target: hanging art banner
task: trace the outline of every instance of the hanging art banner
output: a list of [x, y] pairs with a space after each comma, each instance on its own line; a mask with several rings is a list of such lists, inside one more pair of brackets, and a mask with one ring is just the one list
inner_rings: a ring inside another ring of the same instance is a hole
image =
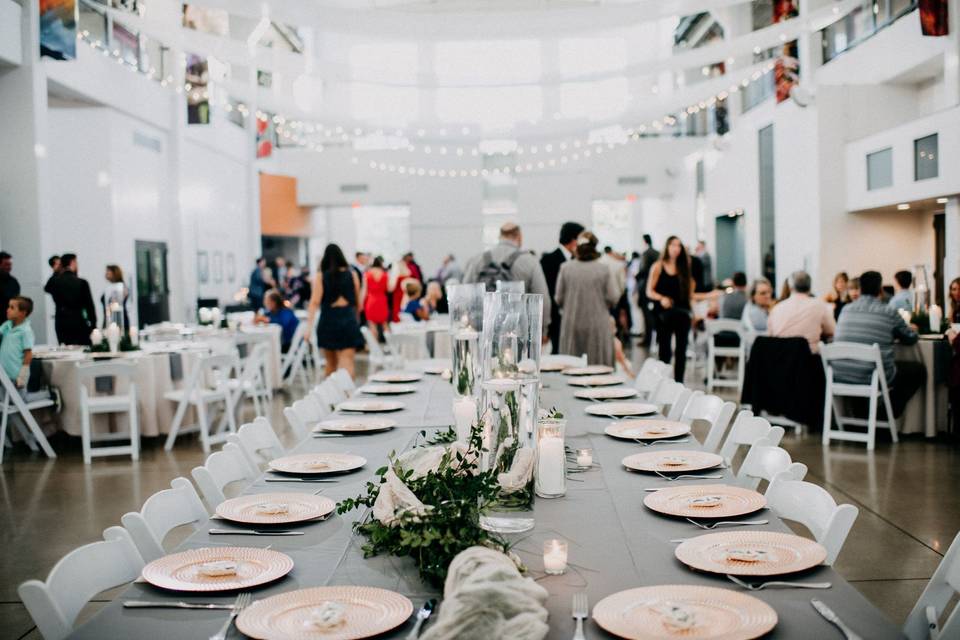
[[948, 10], [948, 0], [919, 0], [919, 9], [922, 32], [923, 36], [945, 36], [949, 34]]
[[256, 158], [265, 158], [271, 156], [275, 142], [276, 134], [272, 118], [269, 114], [262, 118], [256, 118]]
[[[781, 54], [777, 59], [774, 72], [777, 104], [789, 98], [791, 89], [799, 83], [799, 68], [798, 47], [797, 40], [783, 43]], [[773, 24], [799, 16], [799, 11], [793, 0], [775, 0], [773, 4]]]
[[76, 0], [39, 0], [39, 7], [40, 27], [39, 32], [40, 56], [60, 60], [72, 60], [76, 58], [77, 22], [77, 5]]

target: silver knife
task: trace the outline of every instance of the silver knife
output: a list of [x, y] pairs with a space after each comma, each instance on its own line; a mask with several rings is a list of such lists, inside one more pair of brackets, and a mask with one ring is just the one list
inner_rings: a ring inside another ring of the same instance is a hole
[[861, 636], [852, 631], [828, 606], [818, 599], [815, 598], [810, 600], [812, 605], [823, 618], [837, 627], [844, 635], [847, 640], [862, 640]]
[[167, 608], [190, 609], [223, 610], [231, 610], [235, 607], [231, 604], [203, 603], [171, 602], [172, 601], [148, 601], [131, 600], [123, 602], [123, 608]]
[[265, 536], [295, 536], [304, 535], [304, 531], [282, 530], [273, 531], [269, 530], [250, 530], [228, 529], [211, 529], [207, 531], [211, 535], [242, 535]]
[[419, 637], [421, 628], [424, 623], [431, 615], [437, 604], [437, 599], [431, 599], [426, 602], [417, 613], [414, 626], [405, 638], [405, 640], [415, 640]]

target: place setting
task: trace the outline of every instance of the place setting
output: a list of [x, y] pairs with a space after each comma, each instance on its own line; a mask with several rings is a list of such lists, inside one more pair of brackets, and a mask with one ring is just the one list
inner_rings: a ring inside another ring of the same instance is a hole
[[724, 476], [718, 473], [696, 474], [691, 472], [719, 470], [724, 469], [724, 462], [721, 456], [711, 453], [692, 450], [667, 450], [636, 453], [623, 458], [622, 463], [624, 467], [633, 471], [651, 473], [663, 479], [670, 481], [693, 479], [720, 479]]
[[267, 482], [299, 482], [312, 483], [337, 482], [337, 478], [327, 478], [323, 476], [345, 474], [363, 467], [368, 462], [364, 457], [348, 453], [310, 453], [308, 454], [297, 454], [271, 460], [268, 464], [269, 470], [275, 474], [264, 479]]
[[394, 384], [399, 384], [419, 382], [423, 379], [423, 373], [411, 371], [381, 371], [373, 374], [368, 377], [370, 382]]
[[585, 366], [576, 366], [564, 368], [562, 370], [562, 374], [566, 376], [578, 377], [585, 376], [595, 376], [611, 374], [615, 371], [614, 367], [607, 365], [587, 365]]
[[209, 535], [288, 536], [304, 536], [306, 531], [281, 528], [285, 525], [296, 524], [306, 524], [325, 521], [335, 512], [336, 503], [329, 498], [314, 494], [298, 493], [267, 493], [241, 496], [223, 501], [216, 509], [214, 519], [226, 521], [241, 528], [212, 528], [207, 531]]
[[340, 403], [336, 407], [337, 412], [352, 413], [383, 413], [399, 411], [405, 408], [405, 403], [397, 400], [378, 400], [353, 398]]
[[583, 363], [583, 359], [575, 356], [560, 354], [549, 354], [541, 357], [539, 369], [541, 373], [556, 372], [561, 372], [567, 369], [571, 369], [581, 367]]
[[579, 399], [595, 401], [614, 400], [620, 400], [635, 397], [638, 393], [636, 389], [628, 387], [596, 387], [594, 388], [580, 389], [575, 392], [574, 396]]
[[609, 374], [602, 374], [598, 375], [591, 375], [571, 378], [567, 380], [568, 385], [576, 387], [607, 387], [621, 385], [625, 382], [623, 378], [617, 375]]
[[396, 383], [369, 383], [358, 388], [359, 393], [374, 395], [400, 395], [414, 393], [418, 390], [412, 385]]
[[609, 424], [604, 430], [605, 434], [616, 439], [629, 440], [645, 446], [677, 444], [690, 442], [689, 436], [691, 431], [690, 425], [682, 422], [663, 419], [628, 419]]
[[378, 433], [392, 429], [396, 426], [396, 420], [374, 416], [357, 415], [344, 418], [322, 420], [313, 427], [310, 435], [314, 438], [342, 437]]
[[656, 405], [643, 402], [597, 402], [585, 407], [585, 412], [590, 415], [595, 416], [613, 418], [617, 419], [631, 417], [650, 415], [658, 413], [659, 409]]

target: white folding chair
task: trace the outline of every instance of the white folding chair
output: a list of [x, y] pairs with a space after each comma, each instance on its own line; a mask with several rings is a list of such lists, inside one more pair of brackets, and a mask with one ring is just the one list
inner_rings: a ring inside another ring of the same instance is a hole
[[376, 338], [372, 333], [368, 327], [364, 326], [360, 329], [367, 348], [371, 372], [381, 368], [390, 366], [394, 359], [388, 356]]
[[765, 495], [768, 507], [781, 518], [797, 522], [806, 527], [817, 541], [827, 549], [827, 555], [824, 563], [829, 566], [834, 563], [858, 515], [859, 510], [856, 506], [849, 504], [838, 505], [826, 490], [819, 486], [811, 483], [792, 479], [788, 471], [775, 475]]
[[[236, 433], [236, 421], [233, 409], [235, 408], [234, 395], [227, 382], [235, 377], [239, 368], [237, 354], [206, 355], [199, 360], [186, 381], [184, 388], [163, 393], [165, 398], [179, 404], [165, 444], [165, 450], [171, 450], [178, 434], [199, 431], [202, 448], [205, 453], [210, 452], [210, 445], [225, 441], [227, 434], [221, 432], [225, 420], [227, 429], [232, 433]], [[209, 413], [210, 405], [223, 402], [223, 416], [217, 433], [212, 433]], [[191, 405], [196, 409], [198, 424], [187, 428], [180, 428], [187, 410]]]
[[235, 443], [228, 443], [224, 445], [223, 450], [210, 455], [203, 466], [194, 467], [191, 474], [209, 508], [213, 510], [226, 499], [223, 490], [228, 484], [240, 481], [252, 482], [260, 472], [251, 467], [240, 448]]
[[139, 512], [128, 512], [122, 516], [121, 521], [124, 527], [129, 533], [144, 562], [149, 563], [167, 554], [162, 543], [170, 531], [179, 526], [193, 524], [194, 528], [207, 521], [209, 515], [193, 485], [188, 479], [180, 477], [171, 481], [171, 488], [159, 491], [148, 498]]
[[18, 594], [45, 640], [61, 640], [71, 633], [77, 617], [81, 610], [96, 594], [134, 580], [138, 577], [144, 564], [128, 532], [118, 525], [104, 530], [103, 541], [87, 544], [67, 554], [57, 562], [44, 581], [30, 580], [20, 584]]
[[665, 406], [670, 406], [670, 409], [666, 416], [669, 420], [679, 420], [691, 398], [696, 394], [702, 394], [699, 391], [693, 392], [680, 383], [670, 379], [664, 379], [657, 388], [655, 393], [649, 400], [654, 404], [660, 405], [661, 409]]
[[243, 453], [249, 465], [258, 469], [261, 461], [265, 462], [284, 455], [286, 451], [268, 420], [263, 417], [257, 417], [253, 422], [242, 425], [237, 434], [228, 436], [228, 441], [237, 444]]
[[333, 410], [336, 405], [347, 399], [347, 395], [342, 392], [331, 380], [327, 379], [314, 387], [309, 395], [322, 407], [324, 411]]
[[753, 415], [751, 411], [743, 410], [737, 416], [719, 452], [719, 453], [729, 465], [741, 446], [750, 446], [759, 439], [766, 439], [774, 445], [779, 445], [785, 433], [783, 427], [773, 426], [764, 418]]
[[960, 593], [960, 533], [954, 539], [922, 594], [905, 622], [903, 630], [908, 640], [945, 640], [960, 637], [960, 606], [955, 606], [946, 619], [943, 625], [939, 625], [939, 620], [944, 614], [947, 606], [956, 594]]
[[702, 420], [709, 424], [708, 432], [703, 444], [703, 450], [710, 452], [714, 452], [727, 429], [736, 407], [734, 403], [713, 395], [706, 395], [701, 392], [697, 391], [692, 396], [680, 415], [679, 421], [692, 425], [695, 420]]
[[257, 416], [262, 416], [269, 411], [272, 400], [272, 393], [266, 381], [265, 365], [269, 350], [268, 343], [261, 341], [247, 343], [249, 351], [248, 356], [240, 362], [240, 371], [238, 377], [227, 380], [228, 387], [233, 391], [234, 413], [239, 407], [244, 397], [252, 399]]
[[634, 386], [638, 391], [641, 398], [647, 399], [652, 398], [662, 380], [671, 378], [670, 366], [652, 357], [647, 357], [644, 362], [634, 381]]
[[807, 467], [803, 463], [793, 462], [788, 452], [780, 447], [769, 438], [761, 438], [751, 445], [735, 477], [735, 483], [739, 486], [750, 489], [756, 490], [762, 480], [766, 480], [769, 484], [778, 473], [786, 473], [788, 478], [792, 480], [803, 480], [807, 472]]
[[339, 368], [330, 377], [331, 380], [343, 394], [347, 398], [355, 392], [357, 387], [350, 375], [345, 369]]
[[[880, 351], [877, 344], [867, 345], [856, 343], [836, 342], [831, 344], [820, 343], [820, 353], [826, 376], [822, 443], [827, 446], [832, 439], [867, 443], [867, 450], [875, 449], [876, 426], [888, 427], [893, 443], [898, 442], [897, 427], [890, 399]], [[832, 364], [837, 359], [871, 364], [873, 366], [869, 384], [856, 384], [837, 382]], [[844, 397], [867, 398], [869, 402], [868, 417], [864, 419], [843, 415], [841, 402], [836, 399]], [[878, 420], [878, 400], [882, 400], [887, 420]], [[866, 427], [866, 432], [844, 430], [847, 426]], [[833, 413], [835, 413], [837, 428], [833, 428]]]
[[310, 347], [305, 338], [306, 321], [300, 321], [295, 330], [289, 349], [282, 359], [281, 364], [281, 372], [285, 374], [282, 382], [285, 387], [290, 387], [299, 374], [304, 389], [309, 388], [309, 380], [307, 374], [308, 359], [310, 351]]
[[[132, 460], [138, 460], [140, 447], [139, 421], [136, 385], [134, 381], [136, 366], [128, 362], [98, 362], [77, 367], [77, 376], [80, 389], [80, 410], [83, 459], [85, 464], [91, 464], [93, 457], [130, 454]], [[92, 433], [92, 416], [102, 414], [121, 414], [128, 413], [129, 425], [129, 432], [96, 434]], [[105, 379], [111, 382], [112, 392], [107, 394], [91, 394], [90, 387], [96, 387], [97, 379]], [[95, 442], [113, 442], [120, 440], [129, 440], [129, 444], [93, 447]], [[121, 386], [126, 388], [122, 391], [118, 390]]]
[[50, 397], [27, 401], [22, 398], [15, 385], [0, 367], [0, 393], [3, 399], [2, 414], [0, 418], [0, 463], [2, 463], [4, 450], [7, 438], [6, 433], [8, 422], [14, 417], [14, 425], [32, 450], [37, 451], [38, 445], [49, 459], [57, 457], [32, 413], [33, 410], [51, 407], [55, 405], [54, 400]]
[[[742, 389], [746, 361], [745, 348], [745, 338], [742, 325], [739, 320], [726, 319], [706, 320], [705, 327], [707, 338], [707, 393], [712, 393], [715, 387], [724, 387], [737, 389], [738, 394]], [[736, 358], [736, 377], [721, 376], [717, 364], [717, 358]], [[738, 342], [737, 346], [720, 346], [716, 345], [717, 334], [722, 332], [729, 336], [736, 335]]]

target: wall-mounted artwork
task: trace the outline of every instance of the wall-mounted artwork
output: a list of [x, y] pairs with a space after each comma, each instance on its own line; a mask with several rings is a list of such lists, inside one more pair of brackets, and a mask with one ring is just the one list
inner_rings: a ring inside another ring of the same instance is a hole
[[215, 251], [213, 254], [212, 268], [213, 280], [215, 283], [219, 283], [223, 282], [223, 254], [219, 251]]
[[209, 256], [207, 251], [197, 251], [197, 268], [198, 282], [201, 284], [206, 284], [209, 282], [210, 274]]
[[40, 0], [39, 5], [40, 27], [39, 34], [40, 56], [61, 60], [72, 60], [76, 58], [77, 22], [77, 5], [76, 0]]
[[227, 281], [231, 283], [235, 282], [236, 278], [236, 272], [235, 255], [231, 252], [226, 253], [226, 273]]

